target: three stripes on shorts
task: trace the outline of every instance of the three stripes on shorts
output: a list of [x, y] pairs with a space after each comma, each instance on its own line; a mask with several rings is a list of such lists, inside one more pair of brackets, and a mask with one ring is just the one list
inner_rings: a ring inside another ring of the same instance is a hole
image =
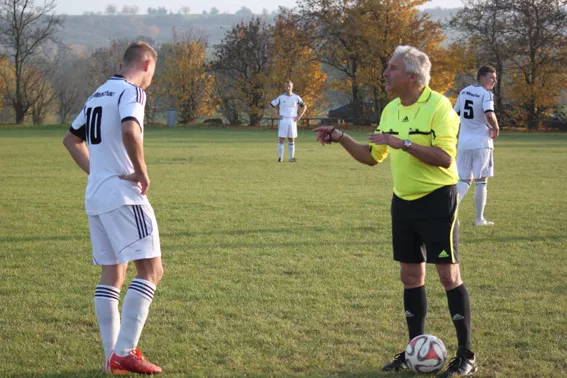
[[141, 240], [151, 234], [148, 231], [148, 229], [145, 216], [142, 207], [139, 205], [133, 205], [132, 207], [138, 231], [139, 237]]

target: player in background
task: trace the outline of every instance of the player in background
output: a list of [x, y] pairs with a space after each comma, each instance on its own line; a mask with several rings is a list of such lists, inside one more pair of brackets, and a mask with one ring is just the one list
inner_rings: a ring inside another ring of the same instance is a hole
[[[146, 360], [137, 347], [156, 288], [163, 275], [159, 234], [155, 215], [146, 195], [150, 184], [143, 149], [145, 90], [151, 83], [155, 70], [157, 55], [154, 49], [145, 42], [135, 42], [126, 49], [121, 63], [121, 74], [112, 76], [89, 97], [82, 110], [73, 123], [63, 142], [77, 165], [88, 174], [85, 198], [85, 206], [88, 217], [93, 256], [93, 264], [102, 266], [101, 277], [94, 294], [94, 304], [106, 357], [105, 362], [105, 371], [115, 374], [130, 372], [149, 374], [161, 373], [162, 369]], [[121, 289], [125, 280], [127, 266], [130, 261], [134, 262], [137, 273], [126, 293], [123, 303], [121, 321], [118, 306]]]
[[487, 197], [487, 185], [488, 177], [492, 177], [494, 173], [493, 154], [494, 144], [493, 140], [499, 136], [499, 126], [494, 110], [494, 101], [492, 91], [497, 82], [496, 71], [493, 67], [486, 65], [479, 68], [477, 75], [477, 83], [464, 88], [459, 94], [454, 108], [460, 116], [460, 129], [458, 143], [457, 165], [460, 180], [458, 184], [459, 202], [464, 198], [474, 179], [475, 185], [475, 198], [476, 218], [474, 224], [478, 226], [489, 226], [495, 224], [485, 219], [484, 214]]
[[[289, 162], [296, 162], [295, 155], [295, 145], [294, 141], [297, 136], [297, 122], [301, 119], [307, 108], [300, 96], [293, 93], [293, 84], [291, 80], [287, 80], [285, 83], [285, 93], [280, 95], [275, 99], [270, 104], [274, 109], [276, 117], [279, 118], [278, 127], [278, 135], [279, 139], [278, 150], [278, 162], [282, 162], [284, 154], [284, 144], [286, 137], [288, 140], [288, 144]], [[279, 111], [275, 110], [278, 106]], [[300, 109], [298, 113], [298, 108]]]

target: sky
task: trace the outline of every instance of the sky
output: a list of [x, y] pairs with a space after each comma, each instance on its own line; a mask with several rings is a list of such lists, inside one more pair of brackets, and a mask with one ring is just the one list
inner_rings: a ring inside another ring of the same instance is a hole
[[[255, 13], [261, 13], [264, 8], [271, 12], [281, 6], [292, 8], [296, 4], [296, 0], [211, 0], [207, 1], [183, 0], [105, 0], [98, 2], [86, 2], [74, 0], [57, 0], [57, 13], [73, 15], [82, 14], [85, 12], [103, 12], [108, 4], [116, 5], [119, 11], [121, 10], [124, 5], [137, 5], [141, 13], [147, 13], [148, 7], [164, 7], [176, 13], [182, 6], [187, 6], [191, 9], [191, 13], [201, 13], [205, 10], [208, 11], [214, 6], [221, 12], [233, 13], [244, 6], [250, 9]], [[461, 0], [432, 0], [423, 8], [433, 8], [437, 7], [446, 8], [451, 8], [462, 7]], [[42, 0], [38, 0], [36, 4], [41, 4]]]

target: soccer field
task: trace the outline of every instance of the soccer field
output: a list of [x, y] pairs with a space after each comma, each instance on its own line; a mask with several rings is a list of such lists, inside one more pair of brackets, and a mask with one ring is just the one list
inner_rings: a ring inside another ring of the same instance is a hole
[[[165, 377], [411, 377], [415, 374], [383, 374], [379, 368], [405, 347], [407, 336], [397, 262], [392, 261], [389, 208], [392, 190], [389, 162], [372, 168], [356, 163], [339, 145], [320, 146], [311, 131], [301, 131], [296, 150], [297, 163], [286, 162], [277, 164], [277, 132], [271, 130], [201, 129], [195, 128], [148, 128], [145, 138], [146, 156], [151, 182], [149, 196], [159, 223], [165, 273], [154, 300], [140, 346], [149, 360], [163, 367]], [[100, 270], [92, 266], [87, 220], [83, 207], [86, 175], [74, 164], [61, 142], [66, 127], [0, 127], [0, 266], [0, 377], [100, 377], [104, 357], [92, 301]], [[503, 134], [495, 143], [495, 176], [488, 184], [487, 218], [497, 223], [493, 228], [474, 228], [473, 188], [460, 208], [461, 269], [471, 296], [473, 347], [480, 364], [476, 377], [567, 377], [567, 134]], [[444, 292], [432, 267], [426, 283], [429, 302], [427, 331], [444, 340], [451, 358], [455, 354], [456, 339]], [[362, 142], [368, 132], [350, 132]]]

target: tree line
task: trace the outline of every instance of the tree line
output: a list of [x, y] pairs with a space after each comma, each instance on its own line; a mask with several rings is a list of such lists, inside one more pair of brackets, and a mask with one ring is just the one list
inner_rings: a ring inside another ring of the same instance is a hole
[[[189, 30], [172, 30], [172, 42], [158, 45], [159, 60], [154, 83], [149, 89], [147, 116], [150, 122], [166, 109], [176, 109], [180, 123], [190, 123], [202, 117], [220, 115], [232, 125], [248, 124], [257, 125], [267, 113], [266, 104], [282, 91], [283, 82], [289, 78], [297, 91], [309, 105], [310, 116], [317, 116], [325, 106], [325, 94], [332, 91], [346, 95], [356, 118], [364, 120], [367, 104], [378, 114], [390, 99], [385, 91], [382, 74], [395, 47], [401, 44], [413, 45], [429, 54], [433, 65], [431, 88], [455, 97], [460, 89], [474, 81], [475, 69], [482, 64], [491, 64], [496, 68], [499, 80], [495, 89], [496, 109], [504, 125], [537, 128], [549, 115], [560, 111], [562, 91], [566, 83], [564, 68], [567, 62], [567, 0], [463, 0], [463, 6], [446, 23], [436, 22], [418, 9], [427, 0], [298, 0], [295, 9], [280, 9], [272, 23], [262, 16], [249, 15], [225, 30], [220, 42], [209, 47], [205, 37]], [[106, 47], [78, 54], [65, 47], [57, 36], [65, 20], [54, 13], [55, 0], [49, 0], [39, 7], [29, 0], [3, 0], [0, 4], [0, 90], [3, 106], [11, 108], [18, 125], [26, 119], [42, 124], [47, 114], [56, 114], [62, 123], [67, 123], [81, 107], [86, 96], [118, 69], [123, 49], [132, 41], [114, 40]], [[447, 37], [450, 32], [453, 37], [450, 44]]]

